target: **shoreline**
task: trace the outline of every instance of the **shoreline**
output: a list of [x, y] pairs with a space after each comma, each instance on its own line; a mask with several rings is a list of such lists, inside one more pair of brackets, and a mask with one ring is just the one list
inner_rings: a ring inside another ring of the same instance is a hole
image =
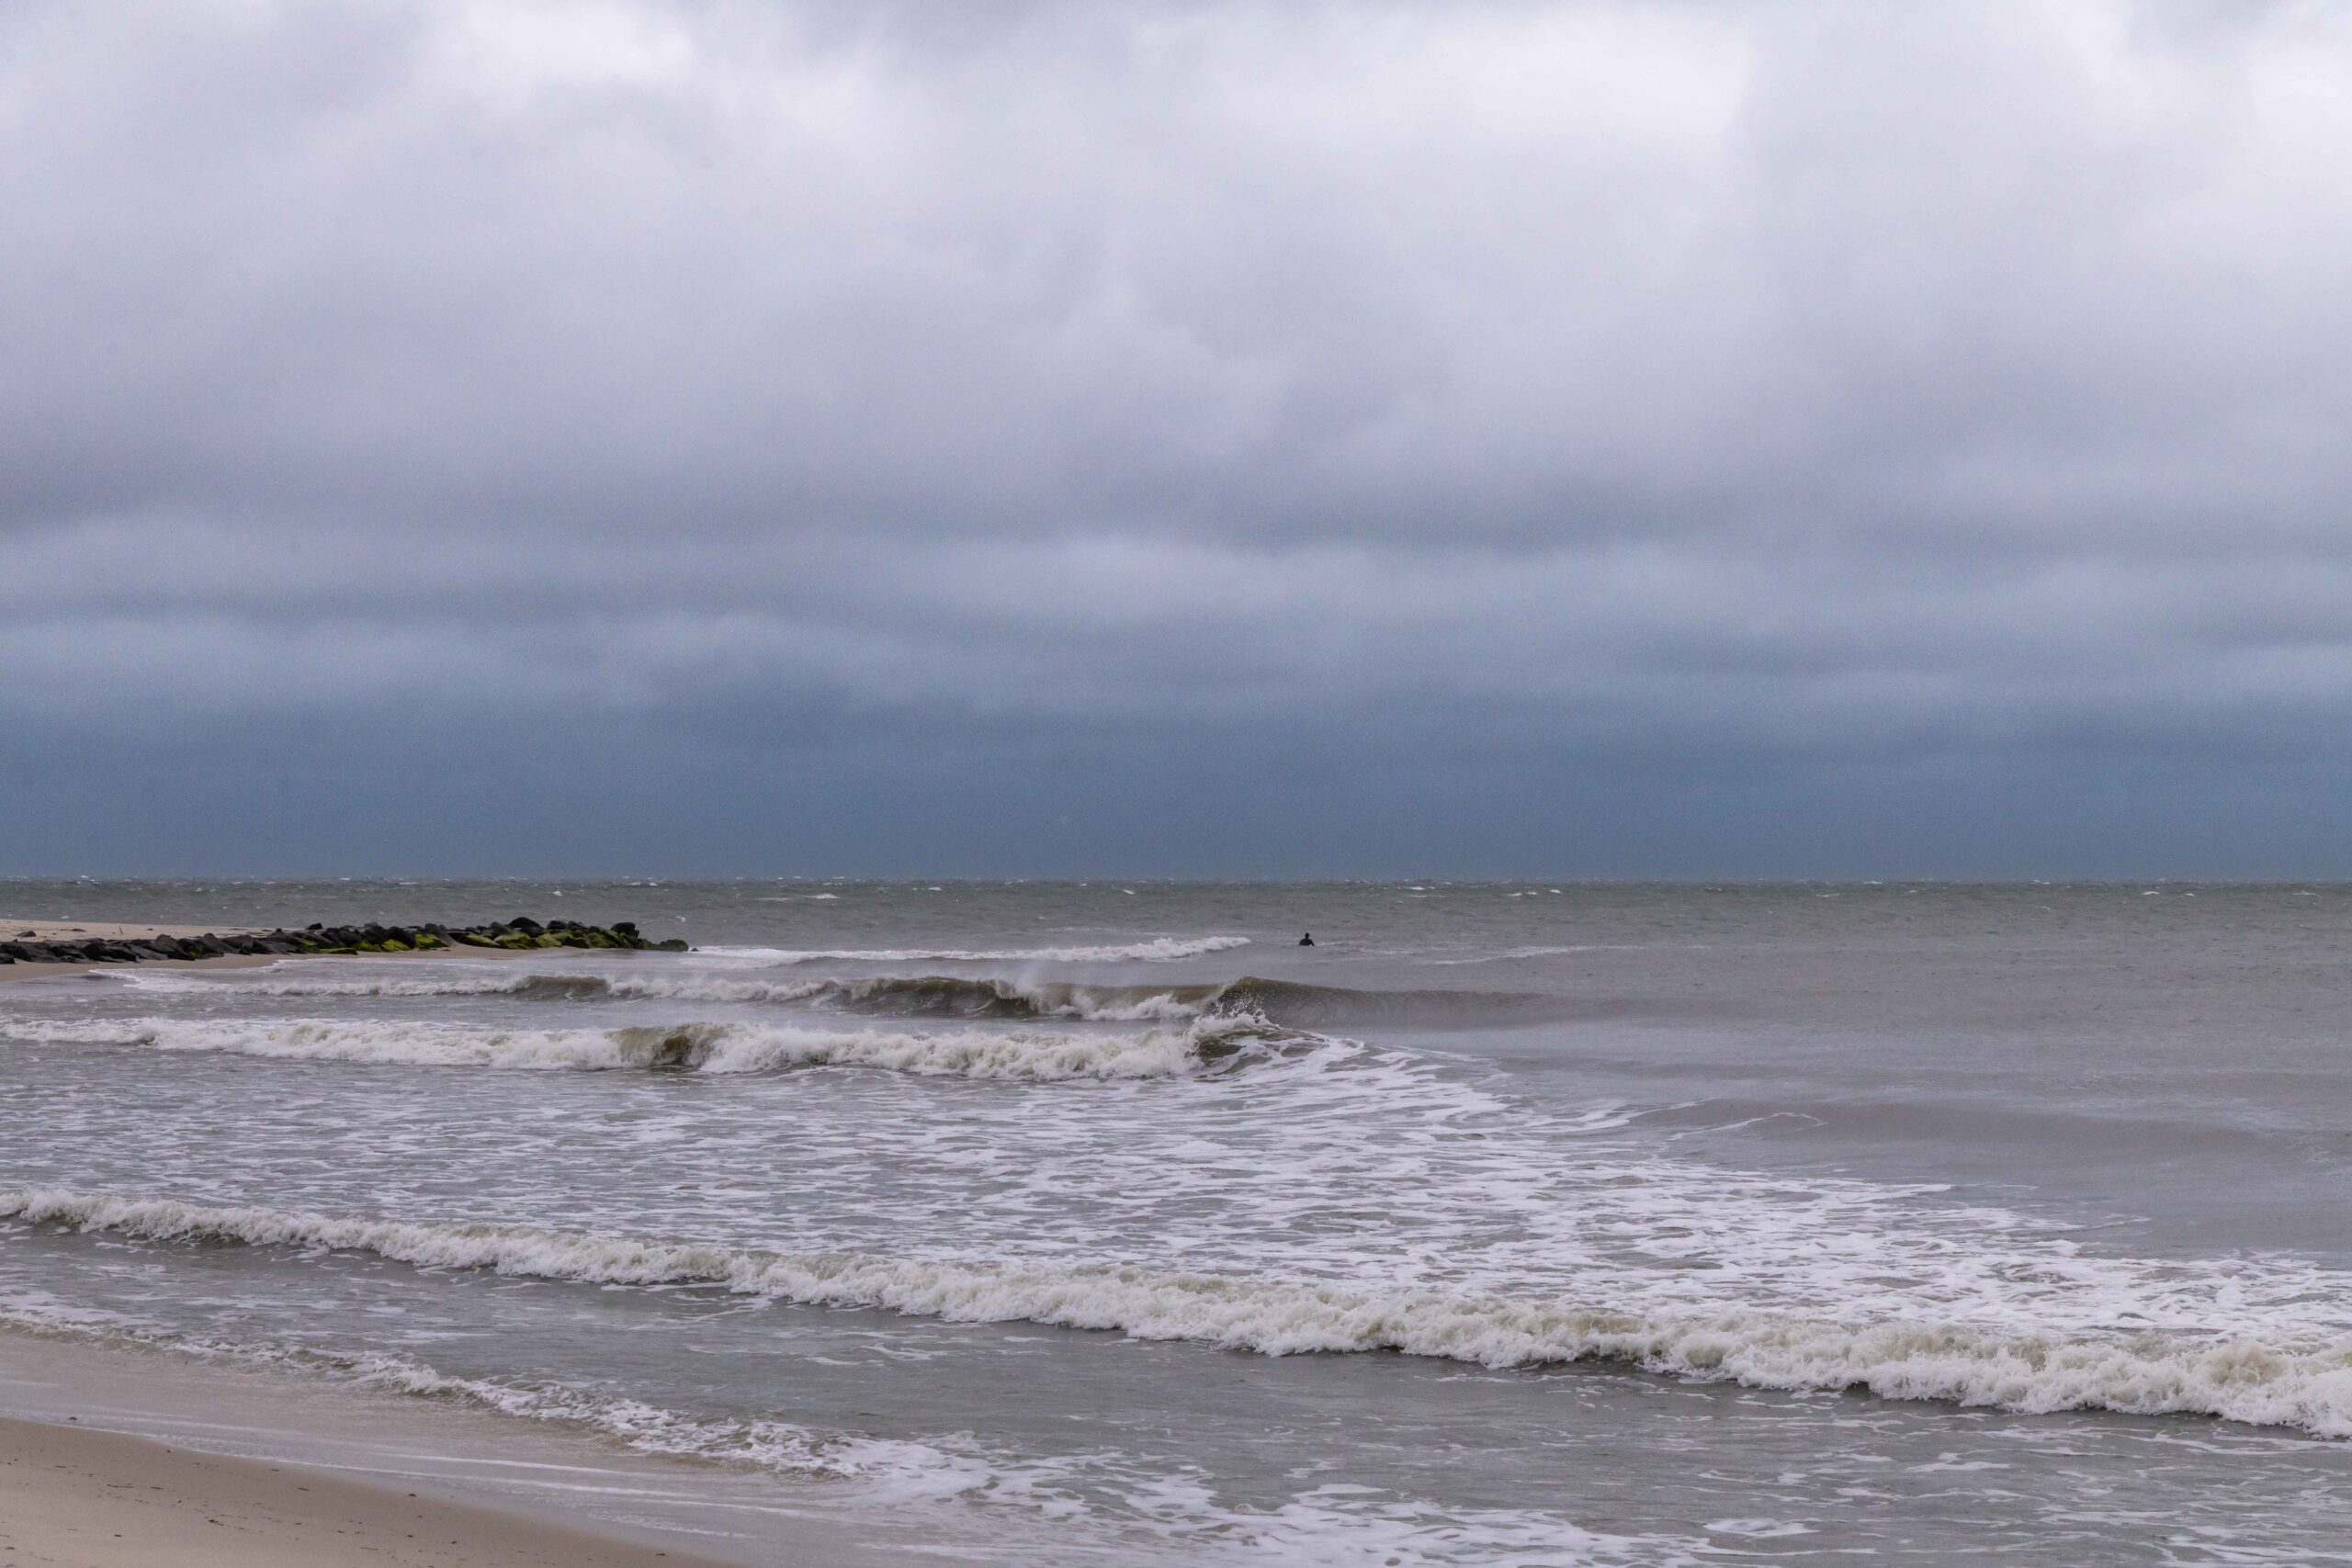
[[597, 1533], [463, 1500], [372, 1483], [309, 1466], [232, 1457], [94, 1427], [0, 1416], [0, 1546], [12, 1562], [54, 1564], [61, 1568], [378, 1568], [388, 1561], [414, 1568], [726, 1568], [719, 1560]]
[[[71, 963], [17, 963], [0, 967], [0, 984], [103, 973], [132, 968], [132, 965], [88, 961]], [[229, 969], [266, 966], [282, 961], [277, 957], [234, 954], [185, 962], [175, 965], [175, 970]]]
[[[232, 927], [221, 928], [92, 920], [28, 920], [0, 917], [0, 939], [20, 939], [46, 942], [63, 941], [143, 942], [164, 936], [183, 942], [206, 934], [245, 936], [258, 931], [261, 928]], [[69, 976], [123, 966], [86, 960], [74, 962], [44, 963], [17, 961], [0, 965], [0, 983]], [[231, 954], [187, 961], [181, 966], [191, 968], [228, 968], [255, 966], [276, 961], [269, 957]]]
[[783, 1563], [876, 1568], [933, 1554], [956, 1533], [910, 1517], [876, 1518], [867, 1499], [836, 1483], [804, 1482], [632, 1450], [590, 1431], [323, 1379], [312, 1372], [217, 1360], [201, 1353], [0, 1318], [0, 1565], [9, 1568], [749, 1568]]
[[[449, 1409], [284, 1373], [224, 1366], [176, 1352], [0, 1321], [0, 1559], [10, 1568], [740, 1568], [762, 1562], [878, 1563], [904, 1558], [876, 1551], [834, 1522], [748, 1495], [738, 1478], [709, 1477], [572, 1432], [514, 1429], [512, 1418]], [[0, 919], [0, 937], [116, 942], [255, 935], [262, 929]], [[134, 965], [102, 961], [20, 963], [0, 965], [0, 983], [98, 974]], [[173, 961], [172, 970], [248, 968], [324, 954], [229, 953]], [[506, 959], [531, 953], [451, 943], [424, 956]]]

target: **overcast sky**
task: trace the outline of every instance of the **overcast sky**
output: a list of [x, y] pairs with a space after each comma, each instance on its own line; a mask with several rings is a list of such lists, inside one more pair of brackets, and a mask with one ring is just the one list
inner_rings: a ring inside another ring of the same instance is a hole
[[0, 873], [2352, 874], [2352, 9], [2247, 3], [1942, 5], [488, 3], [85, 5], [0, 5]]

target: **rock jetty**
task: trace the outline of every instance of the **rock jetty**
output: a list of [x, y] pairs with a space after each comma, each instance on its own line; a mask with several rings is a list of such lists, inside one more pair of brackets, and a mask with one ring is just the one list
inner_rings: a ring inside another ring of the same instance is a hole
[[543, 923], [526, 917], [458, 929], [432, 922], [415, 926], [359, 925], [329, 927], [317, 922], [303, 929], [185, 937], [156, 935], [132, 940], [0, 940], [0, 964], [32, 963], [82, 964], [194, 960], [231, 955], [272, 956], [392, 953], [471, 947], [512, 951], [567, 948], [681, 952], [689, 946], [681, 938], [651, 942], [629, 920], [596, 927], [560, 919]]

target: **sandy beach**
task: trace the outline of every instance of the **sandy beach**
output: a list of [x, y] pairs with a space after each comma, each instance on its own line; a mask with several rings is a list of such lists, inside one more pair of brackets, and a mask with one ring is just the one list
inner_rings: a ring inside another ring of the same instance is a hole
[[176, 1568], [180, 1565], [356, 1564], [706, 1568], [778, 1564], [865, 1568], [910, 1561], [937, 1544], [917, 1523], [859, 1525], [823, 1484], [778, 1491], [771, 1478], [638, 1452], [568, 1425], [521, 1421], [474, 1406], [326, 1382], [319, 1377], [68, 1334], [21, 1330], [0, 1320], [0, 1568]]
[[[36, 920], [0, 916], [0, 938], [37, 942], [103, 940], [113, 942], [142, 941], [164, 935], [185, 940], [209, 933], [217, 935], [244, 934], [248, 928], [187, 926], [96, 920]], [[96, 971], [118, 966], [94, 963], [18, 963], [0, 964], [0, 983], [28, 980]], [[256, 966], [277, 961], [274, 958], [230, 954], [187, 961], [174, 966], [190, 968], [233, 968]]]
[[711, 1568], [711, 1560], [594, 1535], [465, 1503], [380, 1487], [300, 1467], [226, 1457], [75, 1425], [0, 1418], [0, 1555], [12, 1565], [71, 1568], [329, 1568], [391, 1563], [414, 1568]]
[[220, 935], [245, 934], [259, 928], [223, 926], [209, 927], [94, 920], [28, 920], [0, 915], [0, 936], [41, 942], [69, 939], [74, 940], [138, 941], [164, 935], [186, 939], [207, 933]]

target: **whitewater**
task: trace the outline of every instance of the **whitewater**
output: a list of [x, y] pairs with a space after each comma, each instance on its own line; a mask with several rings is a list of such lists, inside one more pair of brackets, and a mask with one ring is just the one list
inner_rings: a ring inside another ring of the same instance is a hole
[[820, 1066], [866, 1066], [907, 1072], [1041, 1080], [1173, 1076], [1229, 1059], [1249, 1041], [1275, 1034], [1254, 1020], [1240, 1017], [1133, 1034], [1079, 1035], [1021, 1032], [911, 1032], [868, 1030], [847, 1032], [728, 1021], [630, 1026], [609, 1030], [518, 1030], [424, 1022], [357, 1023], [330, 1020], [249, 1021], [146, 1020], [51, 1028], [44, 1037], [67, 1043], [142, 1045], [168, 1051], [214, 1051], [280, 1059], [510, 1069], [647, 1070], [671, 1068], [714, 1074], [759, 1072]]
[[[2322, 889], [1620, 889], [1427, 883], [1290, 888], [874, 884], [631, 886], [589, 913], [687, 930], [694, 953], [310, 959], [214, 972], [153, 966], [0, 987], [0, 1331], [76, 1335], [469, 1407], [876, 1506], [923, 1509], [973, 1557], [1010, 1562], [1663, 1562], [1850, 1554], [1899, 1562], [2310, 1562], [2352, 1532], [2352, 1265], [2344, 1222], [2352, 1105], [2326, 1022], [2352, 897]], [[240, 913], [503, 919], [524, 906], [513, 886], [126, 888], [228, 925]]]
[[481, 1224], [425, 1224], [48, 1190], [0, 1193], [0, 1218], [164, 1241], [193, 1240], [367, 1252], [402, 1263], [605, 1285], [713, 1284], [738, 1294], [975, 1322], [1023, 1321], [1281, 1355], [1388, 1350], [1500, 1368], [1595, 1359], [1624, 1361], [1650, 1371], [1781, 1389], [1865, 1389], [1888, 1398], [1944, 1400], [2037, 1413], [2086, 1407], [2143, 1414], [2191, 1413], [2352, 1437], [2352, 1337], [2312, 1334], [2301, 1345], [2153, 1334], [1995, 1333], [1951, 1324], [1839, 1325], [1734, 1312], [1676, 1317], [1556, 1301], [1513, 1301], [1424, 1289], [1379, 1291], [1333, 1282], [1155, 1273], [1132, 1268], [1047, 1269], [880, 1258], [852, 1253], [786, 1255]]

